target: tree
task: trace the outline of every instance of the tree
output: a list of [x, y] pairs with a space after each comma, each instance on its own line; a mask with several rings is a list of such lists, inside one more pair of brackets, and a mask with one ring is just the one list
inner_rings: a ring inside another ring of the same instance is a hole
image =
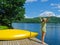
[[10, 27], [8, 28], [12, 28], [12, 24], [11, 26], [12, 22], [17, 21], [22, 21], [20, 20], [24, 18], [25, 10], [24, 5], [26, 0], [0, 0], [0, 25], [4, 25]]

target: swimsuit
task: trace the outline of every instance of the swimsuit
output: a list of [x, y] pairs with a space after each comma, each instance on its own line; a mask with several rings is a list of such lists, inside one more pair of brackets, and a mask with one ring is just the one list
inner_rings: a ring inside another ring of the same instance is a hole
[[46, 22], [42, 22], [42, 29], [40, 29], [44, 32], [46, 32]]

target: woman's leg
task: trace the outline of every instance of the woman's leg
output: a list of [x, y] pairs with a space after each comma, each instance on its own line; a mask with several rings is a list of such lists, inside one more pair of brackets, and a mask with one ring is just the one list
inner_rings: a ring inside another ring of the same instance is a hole
[[42, 30], [42, 44], [44, 44], [44, 40], [46, 32], [43, 32]]

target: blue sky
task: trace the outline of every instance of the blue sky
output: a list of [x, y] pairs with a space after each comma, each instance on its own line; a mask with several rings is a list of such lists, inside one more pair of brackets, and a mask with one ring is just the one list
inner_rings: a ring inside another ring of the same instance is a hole
[[25, 14], [26, 18], [29, 18], [38, 17], [42, 14], [45, 14], [51, 12], [51, 14], [56, 16], [59, 17], [60, 17], [60, 0], [26, 0], [25, 7], [24, 5], [25, 9]]

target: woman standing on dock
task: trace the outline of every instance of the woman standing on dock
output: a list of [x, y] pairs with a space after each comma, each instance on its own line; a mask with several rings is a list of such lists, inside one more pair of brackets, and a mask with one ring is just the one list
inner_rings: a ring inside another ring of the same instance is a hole
[[46, 32], [46, 25], [48, 18], [41, 18], [41, 23], [42, 21], [41, 25], [42, 37], [42, 44], [45, 44], [44, 41], [45, 36]]

